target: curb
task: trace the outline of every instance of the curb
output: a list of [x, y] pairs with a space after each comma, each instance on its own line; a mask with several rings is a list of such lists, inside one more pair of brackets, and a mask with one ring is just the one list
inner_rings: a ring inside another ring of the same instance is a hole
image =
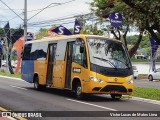
[[148, 79], [139, 79], [141, 80], [148, 81]]
[[0, 77], [10, 79], [19, 80], [23, 80], [21, 78], [17, 78], [11, 77], [0, 75]]
[[135, 100], [145, 102], [154, 104], [159, 105], [160, 105], [160, 101], [156, 100], [147, 99], [138, 97], [133, 97], [130, 99]]

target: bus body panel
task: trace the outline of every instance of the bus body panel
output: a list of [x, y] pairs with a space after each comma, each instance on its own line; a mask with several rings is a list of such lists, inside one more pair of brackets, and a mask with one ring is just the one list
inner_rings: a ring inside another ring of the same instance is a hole
[[34, 73], [37, 73], [38, 75], [39, 80], [39, 84], [45, 85], [46, 84], [46, 80], [47, 68], [47, 64], [45, 60], [38, 60], [37, 62], [37, 59], [34, 63]]
[[89, 76], [88, 78], [89, 74], [89, 70], [86, 68], [85, 68], [78, 64], [74, 62], [72, 62], [71, 77], [71, 85], [73, 81], [76, 77], [77, 78], [81, 81], [82, 87], [82, 91], [85, 86], [84, 82], [85, 83], [87, 81], [89, 81]]
[[[126, 82], [127, 80], [132, 78], [134, 76], [130, 75], [132, 76], [122, 77], [109, 77], [102, 75], [99, 74], [94, 72], [90, 71], [90, 76], [96, 76], [94, 77], [98, 76], [97, 78], [105, 81], [101, 82], [103, 83], [99, 83], [94, 81], [88, 80], [90, 81], [85, 81], [84, 84], [83, 92], [86, 93], [100, 93], [98, 94], [102, 93], [101, 94], [105, 93], [110, 94], [110, 91], [114, 91], [120, 94], [127, 94], [125, 95], [129, 94], [127, 95], [131, 94], [134, 88], [134, 84], [127, 84]], [[131, 89], [131, 93], [130, 91]]]
[[26, 60], [28, 61], [24, 60], [23, 60], [21, 64], [22, 64], [21, 67], [22, 65], [21, 69], [22, 73], [21, 71], [22, 79], [30, 83], [34, 82], [33, 81], [34, 71], [34, 61], [32, 60]]
[[64, 84], [63, 84], [65, 81], [65, 70], [66, 66], [65, 68], [66, 64], [65, 61], [59, 60], [57, 60], [54, 65], [53, 70], [53, 80], [52, 78], [53, 83], [53, 87], [64, 88]]
[[52, 84], [53, 82], [52, 86], [55, 87], [60, 88], [64, 88], [65, 81], [66, 67], [66, 63], [65, 59], [66, 55], [67, 41], [66, 39], [62, 40], [61, 40], [57, 42], [56, 54], [55, 57], [53, 65], [53, 71], [52, 76], [53, 74], [52, 80]]

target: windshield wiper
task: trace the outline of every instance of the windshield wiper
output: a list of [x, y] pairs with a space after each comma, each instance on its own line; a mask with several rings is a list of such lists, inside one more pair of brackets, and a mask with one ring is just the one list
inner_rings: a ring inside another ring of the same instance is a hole
[[105, 61], [106, 61], [116, 69], [118, 68], [110, 61], [109, 60], [97, 57], [93, 57], [95, 56], [92, 57], [100, 60]]

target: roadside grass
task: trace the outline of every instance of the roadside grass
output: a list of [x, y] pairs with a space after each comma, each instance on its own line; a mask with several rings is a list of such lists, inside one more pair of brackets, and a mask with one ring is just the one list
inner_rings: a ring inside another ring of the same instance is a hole
[[148, 75], [146, 74], [139, 74], [137, 79], [148, 79]]
[[156, 100], [160, 100], [160, 89], [148, 88], [135, 87], [134, 92], [130, 95], [132, 96], [144, 98], [149, 99]]
[[131, 58], [131, 62], [150, 62], [148, 60], [144, 59], [139, 59]]
[[[147, 63], [145, 62], [150, 63], [151, 61], [152, 60], [141, 59], [131, 58], [131, 62], [134, 62], [132, 63], [137, 62], [142, 62]], [[156, 62], [160, 62], [160, 59], [157, 59]]]
[[5, 76], [17, 78], [21, 78], [20, 74], [11, 74], [7, 72], [3, 71], [5, 70], [0, 70], [0, 75]]

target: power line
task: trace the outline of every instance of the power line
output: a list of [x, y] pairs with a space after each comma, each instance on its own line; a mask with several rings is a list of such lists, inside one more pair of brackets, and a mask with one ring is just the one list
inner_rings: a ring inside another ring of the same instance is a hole
[[1, 0], [0, 1], [1, 2], [6, 6], [13, 12], [21, 19], [23, 20], [14, 10], [9, 7], [6, 3]]
[[[75, 19], [69, 20], [67, 18], [67, 21], [61, 20], [61, 22], [60, 21], [54, 22], [56, 21], [51, 22], [47, 22], [42, 24], [37, 24], [33, 25], [35, 24], [29, 26], [36, 26], [34, 27], [38, 26], [36, 27], [41, 26], [43, 25], [44, 27], [46, 24], [51, 25], [56, 24], [60, 25], [58, 24], [62, 24], [64, 23], [60, 23], [63, 22], [73, 21], [74, 23]], [[83, 20], [97, 20], [96, 16], [95, 18], [91, 18], [85, 19]]]
[[[8, 20], [10, 21], [18, 17], [18, 16], [16, 16], [10, 19]], [[25, 12], [23, 12], [18, 15], [20, 16], [21, 15]]]
[[28, 19], [28, 21], [40, 13], [44, 10], [46, 9], [53, 4], [55, 3], [52, 3], [50, 4], [44, 8], [42, 9], [34, 15]]
[[[23, 12], [17, 15], [16, 13], [17, 16], [14, 17], [8, 20], [10, 21], [18, 17], [23, 14]], [[40, 8], [42, 9], [37, 9], [28, 11], [26, 12], [31, 12], [40, 10], [44, 10], [44, 8]], [[69, 1], [64, 3], [51, 3], [54, 4], [62, 4], [60, 5], [65, 4], [66, 4], [66, 3], [74, 1], [75, 0], [71, 0], [73, 1]], [[53, 6], [48, 6], [48, 8], [54, 7], [57, 6], [57, 5]], [[25, 10], [23, 9], [11, 9], [14, 10]], [[3, 10], [12, 10], [10, 9], [0, 9]], [[46, 7], [45, 6], [45, 8], [46, 8]], [[30, 17], [30, 19], [31, 19], [31, 18]]]
[[[53, 20], [48, 20], [37, 22], [29, 23], [28, 25], [32, 26], [31, 25], [35, 27], [37, 26], [37, 27], [41, 25], [42, 27], [42, 25], [45, 26], [58, 25], [63, 24], [67, 24], [72, 23], [75, 21], [73, 20], [74, 21], [69, 20], [80, 16], [90, 15], [92, 13], [88, 13], [88, 14], [81, 15], [77, 15], [68, 17], [61, 18]], [[44, 8], [35, 10], [27, 11], [28, 12], [40, 10], [39, 12], [34, 15], [30, 18], [28, 20], [32, 19], [34, 17], [40, 13], [44, 10], [48, 8], [54, 7], [69, 3], [77, 0], [72, 0], [62, 3], [52, 3], [45, 7]], [[8, 6], [1, 0], [0, 1], [1, 2], [6, 5], [9, 9], [17, 15], [17, 16], [14, 17], [9, 20], [10, 21], [18, 17], [23, 20], [20, 15], [24, 14], [23, 13], [23, 12], [20, 14], [18, 14], [12, 9]], [[57, 23], [55, 24], [56, 21], [62, 21], [62, 23], [58, 24], [60, 23]], [[50, 6], [53, 4], [57, 4], [58, 5]], [[23, 10], [21, 9], [14, 9], [17, 10]]]
[[[22, 11], [24, 9], [12, 9], [13, 10]], [[1, 10], [6, 10], [7, 11], [11, 9], [1, 9], [0, 9]]]
[[[40, 13], [44, 10], [50, 7], [51, 7], [51, 6], [52, 4], [56, 4], [56, 3], [52, 3], [50, 4], [42, 9], [30, 18], [29, 17], [28, 21]], [[61, 3], [57, 3], [57, 4], [57, 5], [52, 6], [53, 7], [59, 6], [65, 4], [75, 1], [76, 0], [72, 0], [67, 2]]]
[[[57, 27], [57, 25], [68, 24], [76, 22], [74, 21], [76, 20], [72, 20], [68, 21], [64, 21], [60, 23], [47, 23], [43, 25], [41, 24], [33, 25], [28, 28], [39, 27], [44, 27], [56, 25]], [[99, 19], [95, 17], [93, 18], [88, 18], [83, 20], [94, 20], [95, 21]]]
[[55, 24], [50, 25], [52, 24], [44, 25], [34, 26], [28, 27], [30, 28], [37, 27], [41, 27], [54, 26], [55, 25], [56, 26], [64, 24], [74, 23], [74, 21], [69, 21], [71, 22], [66, 22], [58, 24], [59, 23]]
[[82, 14], [84, 15], [80, 14], [71, 16], [63, 17], [61, 18], [48, 20], [37, 22], [28, 23], [28, 25], [30, 25], [43, 24], [57, 21], [61, 21], [67, 19], [75, 18], [80, 16], [84, 16], [91, 15], [93, 13], [88, 13], [86, 14]]
[[72, 17], [70, 17], [59, 19], [54, 20], [50, 21], [39, 22], [30, 24], [27, 25], [37, 25], [42, 24], [51, 23], [56, 21], [60, 21], [68, 19], [75, 18], [74, 16]]

